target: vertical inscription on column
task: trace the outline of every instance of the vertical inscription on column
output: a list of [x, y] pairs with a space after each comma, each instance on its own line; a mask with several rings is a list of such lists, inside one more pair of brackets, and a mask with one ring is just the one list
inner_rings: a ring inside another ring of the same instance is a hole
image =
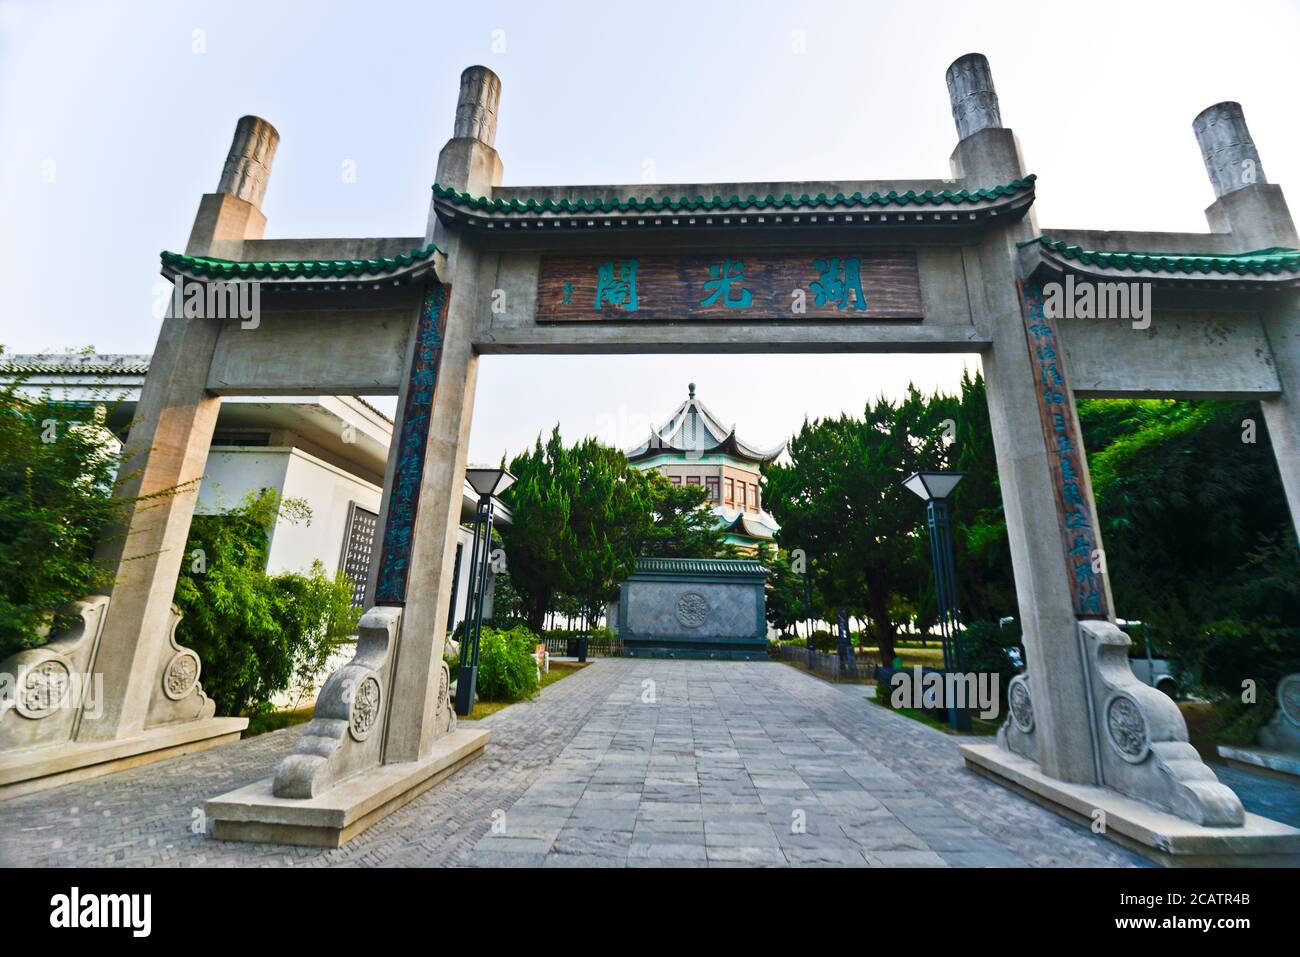
[[409, 373], [406, 398], [402, 413], [398, 456], [384, 529], [375, 601], [379, 605], [404, 605], [414, 525], [417, 512], [434, 396], [441, 357], [445, 319], [446, 289], [435, 280], [427, 288], [421, 308], [417, 331], [417, 339]]
[[1068, 385], [1062, 349], [1054, 319], [1046, 314], [1042, 286], [1034, 281], [1017, 282], [1029, 353], [1037, 379], [1036, 395], [1042, 428], [1051, 465], [1058, 518], [1061, 526], [1065, 560], [1073, 591], [1075, 613], [1081, 618], [1106, 618], [1108, 613], [1104, 584], [1095, 564], [1100, 554], [1091, 490], [1084, 477], [1084, 450], [1080, 428]]

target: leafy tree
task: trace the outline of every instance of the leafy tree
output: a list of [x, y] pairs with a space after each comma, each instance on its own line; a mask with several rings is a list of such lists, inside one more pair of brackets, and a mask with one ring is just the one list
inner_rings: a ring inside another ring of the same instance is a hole
[[824, 603], [818, 616], [833, 621], [841, 610], [869, 617], [882, 660], [892, 660], [897, 626], [890, 609], [896, 593], [914, 594], [918, 588], [917, 540], [923, 513], [912, 493], [901, 486], [901, 478], [921, 467], [941, 467], [948, 464], [940, 420], [917, 389], [910, 386], [902, 401], [897, 404], [883, 397], [867, 405], [862, 419], [846, 416], [806, 423], [789, 443], [790, 465], [772, 465], [765, 470], [768, 506], [783, 528], [778, 537], [783, 548], [804, 548], [810, 559], [814, 580]]
[[493, 619], [515, 618], [524, 619], [524, 603], [522, 597], [514, 585], [509, 572], [507, 562], [507, 570], [496, 573], [492, 586], [492, 615]]
[[[1157, 642], [1169, 647], [1185, 677], [1214, 693], [1239, 694], [1243, 679], [1252, 679], [1267, 694], [1282, 671], [1300, 667], [1300, 556], [1259, 406], [1253, 402], [1180, 402], [1168, 400], [1091, 400], [1078, 403], [1117, 615], [1147, 622]], [[1258, 429], [1254, 443], [1243, 442], [1243, 421], [1253, 419]]]
[[504, 495], [512, 511], [512, 524], [500, 527], [513, 585], [520, 595], [530, 630], [541, 632], [547, 613], [566, 595], [574, 604], [572, 610], [589, 621], [600, 619], [605, 602], [615, 596], [618, 584], [632, 572], [638, 544], [645, 540], [651, 523], [651, 495], [646, 475], [631, 467], [622, 453], [589, 438], [570, 448], [564, 445], [557, 425], [544, 446], [539, 438], [533, 450], [515, 457], [509, 467], [518, 480]]
[[766, 543], [759, 543], [757, 557], [769, 571], [766, 592], [766, 619], [783, 635], [808, 618], [805, 606], [805, 575], [795, 573], [789, 552]]
[[638, 549], [638, 554], [644, 556], [682, 558], [712, 558], [731, 553], [723, 540], [724, 536], [711, 509], [709, 490], [703, 486], [686, 484], [676, 485], [658, 471], [643, 473], [648, 484], [653, 520]]
[[[936, 396], [931, 399], [934, 417], [952, 420], [952, 441], [947, 451], [947, 467], [966, 473], [950, 499], [958, 600], [964, 622], [985, 621], [1016, 613], [1016, 596], [984, 379], [978, 371], [973, 377], [964, 370], [958, 397]], [[932, 575], [928, 580], [932, 591]]]
[[[48, 392], [31, 398], [18, 380], [0, 387], [0, 660], [22, 649], [41, 645], [53, 634], [74, 623], [69, 604], [112, 586], [113, 569], [95, 561], [96, 548], [106, 530], [122, 519], [138, 500], [112, 496], [126, 477], [118, 475], [120, 440], [104, 425], [109, 399], [78, 404], [54, 400]], [[169, 489], [147, 498], [173, 494]]]
[[581, 613], [588, 623], [602, 618], [605, 603], [616, 596], [619, 583], [633, 573], [638, 543], [644, 539], [651, 522], [651, 497], [645, 475], [631, 466], [622, 452], [588, 438], [569, 451], [563, 475], [570, 494], [570, 520], [565, 539], [565, 552], [562, 558], [565, 580], [564, 590], [578, 600]]
[[512, 511], [512, 524], [499, 526], [499, 531], [506, 551], [512, 584], [519, 596], [524, 615], [531, 630], [540, 634], [556, 594], [565, 585], [565, 575], [562, 563], [570, 517], [570, 497], [563, 483], [565, 451], [557, 424], [544, 445], [539, 435], [533, 449], [517, 456], [510, 462], [509, 469], [517, 480], [502, 496]]
[[226, 513], [194, 516], [174, 600], [183, 615], [177, 630], [178, 642], [193, 648], [203, 660], [202, 684], [222, 715], [261, 714], [271, 710], [271, 697], [289, 688], [295, 680], [305, 685], [321, 672], [335, 644], [353, 633], [361, 612], [351, 607], [352, 580], [343, 572], [331, 580], [317, 561], [308, 575], [292, 573], [269, 575], [265, 572], [270, 533], [279, 516], [298, 521], [310, 519], [310, 509], [300, 500], [283, 500], [266, 489]]

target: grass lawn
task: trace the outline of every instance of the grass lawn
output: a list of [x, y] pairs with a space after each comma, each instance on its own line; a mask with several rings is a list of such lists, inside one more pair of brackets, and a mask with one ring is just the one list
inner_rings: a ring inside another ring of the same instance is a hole
[[955, 736], [995, 736], [999, 725], [999, 721], [980, 718], [977, 714], [971, 714], [971, 722], [972, 730], [968, 732], [957, 732], [952, 730], [946, 721], [937, 720], [919, 709], [905, 708], [895, 709], [877, 702], [873, 695], [867, 698], [870, 703], [879, 707], [885, 707], [894, 712]]
[[[901, 659], [904, 666], [909, 668], [914, 666], [931, 667], [942, 667], [943, 661], [943, 651], [941, 646], [934, 645], [922, 648], [913, 643], [903, 644], [895, 645], [895, 652]], [[878, 658], [879, 650], [876, 646], [855, 647], [855, 655]]]
[[[590, 663], [566, 662], [551, 661], [550, 670], [542, 674], [539, 692], [550, 685], [569, 676], [586, 667]], [[495, 701], [485, 701], [481, 699], [476, 702], [470, 715], [464, 716], [460, 720], [481, 720], [517, 702]]]
[[[909, 647], [901, 645], [895, 645], [895, 652], [902, 660], [904, 667], [920, 666], [925, 667], [942, 667], [943, 661], [943, 652], [942, 647]], [[875, 646], [858, 649], [861, 653], [878, 656], [879, 650]]]
[[313, 717], [314, 705], [302, 709], [278, 711], [250, 718], [248, 726], [242, 734], [241, 738], [247, 738], [309, 721]]

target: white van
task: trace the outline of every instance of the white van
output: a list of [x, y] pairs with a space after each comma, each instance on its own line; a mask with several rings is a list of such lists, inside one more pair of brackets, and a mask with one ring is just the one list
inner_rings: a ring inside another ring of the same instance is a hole
[[1129, 660], [1131, 670], [1138, 679], [1175, 699], [1179, 690], [1178, 683], [1172, 672], [1170, 661], [1150, 633], [1150, 629], [1141, 622], [1117, 619], [1116, 624], [1130, 637]]

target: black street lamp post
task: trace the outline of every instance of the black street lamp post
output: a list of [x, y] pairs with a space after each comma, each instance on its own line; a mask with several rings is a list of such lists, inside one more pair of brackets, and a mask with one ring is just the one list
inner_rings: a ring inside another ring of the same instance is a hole
[[467, 597], [465, 628], [461, 641], [455, 710], [458, 715], [466, 716], [471, 712], [475, 699], [480, 640], [483, 621], [483, 611], [491, 564], [491, 539], [494, 515], [495, 495], [513, 484], [515, 477], [502, 468], [468, 468], [466, 478], [479, 496], [476, 512]]
[[[952, 673], [964, 674], [966, 665], [964, 647], [960, 630], [951, 531], [947, 498], [964, 476], [962, 472], [916, 472], [901, 483], [926, 501], [932, 562], [935, 574], [937, 611], [943, 646], [945, 676]], [[945, 680], [945, 699], [950, 725], [954, 730], [969, 731], [971, 727], [969, 706], [958, 708], [947, 693], [951, 684]]]

